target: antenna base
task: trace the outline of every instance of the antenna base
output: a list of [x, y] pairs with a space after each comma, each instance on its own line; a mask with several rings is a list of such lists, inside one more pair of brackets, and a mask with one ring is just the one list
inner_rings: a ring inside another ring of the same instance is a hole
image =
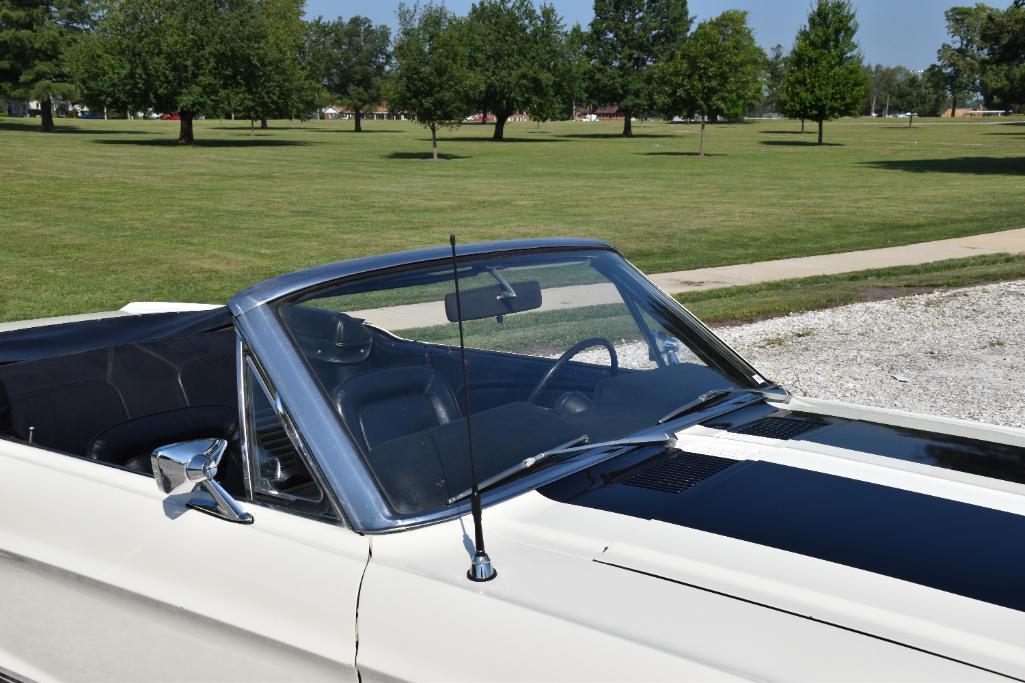
[[497, 571], [492, 566], [490, 558], [486, 552], [479, 551], [473, 556], [471, 567], [467, 573], [468, 579], [475, 582], [486, 582], [494, 579], [497, 575]]

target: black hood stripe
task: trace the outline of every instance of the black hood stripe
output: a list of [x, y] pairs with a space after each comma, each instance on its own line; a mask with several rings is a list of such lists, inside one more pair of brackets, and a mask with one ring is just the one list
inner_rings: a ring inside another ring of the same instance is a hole
[[544, 495], [558, 501], [678, 525], [783, 550], [879, 574], [1020, 611], [1025, 611], [1025, 517], [1015, 514], [852, 479], [760, 461], [742, 461], [676, 494], [624, 484], [609, 462], [538, 489]]

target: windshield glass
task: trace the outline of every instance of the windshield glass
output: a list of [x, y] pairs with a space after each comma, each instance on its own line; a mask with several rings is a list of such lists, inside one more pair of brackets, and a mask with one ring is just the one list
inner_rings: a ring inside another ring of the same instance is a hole
[[[451, 262], [394, 270], [308, 293], [280, 307], [279, 315], [395, 511], [411, 514], [437, 508], [470, 486], [466, 414], [471, 413], [478, 480], [494, 476], [532, 455], [586, 435], [592, 443], [616, 439], [656, 424], [666, 413], [712, 389], [756, 386], [749, 369], [616, 254], [603, 250], [516, 253], [459, 259], [460, 299], [456, 299]], [[468, 383], [464, 383], [457, 321], [460, 309], [464, 322]]]

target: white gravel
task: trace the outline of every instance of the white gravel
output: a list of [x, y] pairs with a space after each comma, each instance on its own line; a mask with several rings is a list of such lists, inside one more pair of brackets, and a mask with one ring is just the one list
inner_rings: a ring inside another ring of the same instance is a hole
[[1025, 426], [1025, 280], [938, 292], [884, 301], [860, 303], [833, 309], [797, 314], [736, 327], [719, 328], [716, 332], [760, 371], [795, 394], [981, 421], [1015, 427]]

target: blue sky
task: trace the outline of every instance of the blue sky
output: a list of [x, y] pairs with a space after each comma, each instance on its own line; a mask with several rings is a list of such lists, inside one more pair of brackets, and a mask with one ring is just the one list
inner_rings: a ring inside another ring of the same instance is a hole
[[[954, 4], [971, 5], [974, 0], [855, 0], [860, 26], [859, 38], [867, 62], [893, 65], [901, 64], [914, 68], [924, 68], [935, 60], [936, 51], [945, 38], [944, 10]], [[804, 22], [812, 0], [689, 0], [690, 12], [700, 20], [714, 16], [726, 9], [743, 9], [749, 11], [749, 20], [760, 43], [767, 48], [778, 42], [789, 48], [798, 27]], [[365, 15], [377, 22], [396, 26], [395, 14], [399, 0], [307, 0], [309, 16], [322, 15], [326, 17]], [[593, 0], [551, 0], [569, 25], [575, 22], [588, 23], [592, 15]], [[446, 0], [445, 4], [454, 11], [464, 13], [471, 4], [471, 0]], [[1003, 8], [1010, 4], [1010, 0], [989, 0], [987, 4]]]

